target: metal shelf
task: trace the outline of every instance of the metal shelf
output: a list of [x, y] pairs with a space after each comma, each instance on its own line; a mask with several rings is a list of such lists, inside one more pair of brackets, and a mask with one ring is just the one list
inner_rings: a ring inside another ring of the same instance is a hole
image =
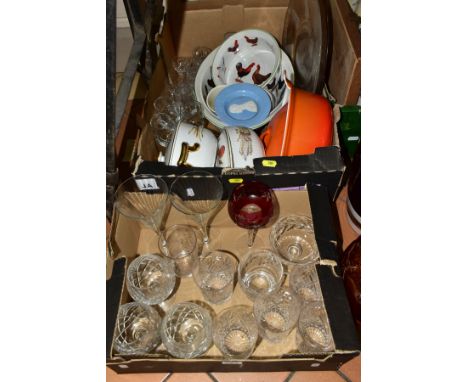
[[138, 70], [145, 81], [149, 82], [157, 59], [154, 37], [164, 15], [163, 0], [123, 0], [133, 37], [133, 43], [117, 94], [115, 90], [116, 40], [116, 0], [107, 0], [106, 29], [107, 38], [106, 45], [106, 204], [107, 218], [111, 220], [113, 205], [113, 196], [119, 180], [118, 173], [118, 164], [116, 163], [115, 140], [119, 132], [133, 81]]

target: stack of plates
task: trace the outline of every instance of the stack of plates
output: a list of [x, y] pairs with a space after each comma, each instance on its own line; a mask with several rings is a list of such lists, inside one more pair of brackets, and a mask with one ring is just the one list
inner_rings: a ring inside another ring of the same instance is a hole
[[[231, 120], [224, 115], [222, 117], [209, 107], [207, 101], [208, 94], [216, 85], [213, 79], [212, 68], [214, 60], [219, 48], [215, 48], [207, 57], [200, 66], [195, 79], [195, 92], [197, 101], [201, 104], [205, 118], [215, 126], [221, 129], [226, 127], [235, 125], [242, 126], [242, 123], [235, 123], [235, 120]], [[270, 95], [270, 105], [268, 114], [264, 115], [259, 111], [254, 118], [249, 118], [249, 124], [243, 125], [252, 129], [257, 129], [267, 124], [288, 101], [289, 97], [289, 89], [285, 86], [284, 79], [286, 78], [294, 83], [294, 70], [291, 62], [288, 56], [281, 49], [281, 76], [277, 86], [280, 92], [276, 101]], [[248, 84], [245, 84], [239, 84], [229, 85], [218, 93], [215, 102], [217, 101], [218, 111], [223, 109], [219, 107], [221, 102], [221, 96], [226, 100], [233, 99], [242, 91], [249, 92], [249, 86], [259, 88], [259, 92], [255, 92], [252, 87], [251, 96], [260, 98], [253, 98], [262, 104], [260, 86]], [[228, 111], [227, 107], [226, 110], [227, 117], [232, 116]], [[231, 87], [230, 91], [226, 90]]]

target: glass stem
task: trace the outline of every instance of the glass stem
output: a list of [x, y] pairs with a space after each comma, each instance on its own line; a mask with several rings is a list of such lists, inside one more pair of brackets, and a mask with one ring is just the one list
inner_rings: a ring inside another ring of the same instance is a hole
[[203, 242], [206, 244], [208, 244], [209, 240], [208, 233], [208, 221], [203, 218], [203, 215], [198, 215], [203, 234]]
[[258, 230], [257, 228], [253, 228], [248, 230], [248, 246], [249, 248], [252, 247], [255, 239], [256, 234]]
[[155, 220], [152, 218], [150, 218], [150, 221], [154, 231], [156, 232], [158, 236], [162, 238], [161, 240], [161, 244], [164, 246], [166, 246], [166, 241], [164, 236], [161, 231], [160, 226], [160, 224], [156, 224]]

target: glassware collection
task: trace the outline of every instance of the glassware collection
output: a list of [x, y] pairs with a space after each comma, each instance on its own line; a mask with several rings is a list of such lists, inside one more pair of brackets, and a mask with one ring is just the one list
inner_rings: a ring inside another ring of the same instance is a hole
[[[285, 340], [295, 328], [298, 352], [305, 354], [332, 351], [334, 346], [315, 265], [320, 261], [312, 219], [299, 215], [287, 215], [279, 218], [269, 231], [270, 248], [252, 248], [254, 235], [248, 243], [240, 244], [243, 255], [237, 256], [220, 248], [211, 248], [209, 237], [209, 221], [218, 211], [223, 198], [228, 200], [228, 215], [239, 228], [257, 229], [264, 226], [272, 217], [277, 204], [272, 203], [275, 191], [261, 181], [247, 181], [235, 187], [228, 198], [221, 180], [210, 172], [190, 171], [175, 178], [169, 188], [159, 176], [139, 175], [129, 178], [117, 192], [116, 207], [124, 215], [139, 220], [146, 226], [157, 233], [151, 248], [159, 248], [159, 253], [146, 253], [138, 255], [128, 265], [126, 276], [126, 290], [133, 301], [122, 305], [119, 311], [114, 339], [115, 350], [121, 355], [135, 355], [168, 353], [175, 358], [194, 358], [204, 355], [214, 344], [225, 359], [246, 359], [253, 355], [260, 339], [275, 344]], [[184, 301], [175, 303], [170, 297], [177, 293], [177, 278], [190, 278], [201, 293], [203, 301]], [[171, 205], [179, 212], [196, 218], [199, 227], [184, 224], [173, 224], [162, 229], [167, 210]], [[220, 305], [231, 301], [237, 286], [252, 305], [233, 303], [216, 315], [210, 305]]]

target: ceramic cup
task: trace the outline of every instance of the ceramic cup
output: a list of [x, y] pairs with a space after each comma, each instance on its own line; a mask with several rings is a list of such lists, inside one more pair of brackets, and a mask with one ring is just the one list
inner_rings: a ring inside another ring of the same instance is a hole
[[260, 86], [264, 88], [272, 84], [281, 67], [281, 50], [275, 38], [267, 32], [256, 29], [248, 29], [236, 33], [227, 39], [220, 47], [216, 54], [213, 62], [212, 71], [213, 80], [216, 85], [239, 83], [250, 83]]
[[255, 158], [264, 157], [264, 147], [262, 142], [256, 133], [251, 128], [237, 127], [225, 127], [222, 131], [218, 139], [218, 146], [216, 162], [216, 167], [235, 168], [242, 168], [249, 167], [253, 168], [253, 159]]
[[181, 122], [176, 129], [164, 157], [164, 161], [166, 165], [171, 166], [202, 167], [214, 167], [216, 158], [217, 140], [215, 136], [211, 131], [200, 126], [196, 126], [185, 122]]

